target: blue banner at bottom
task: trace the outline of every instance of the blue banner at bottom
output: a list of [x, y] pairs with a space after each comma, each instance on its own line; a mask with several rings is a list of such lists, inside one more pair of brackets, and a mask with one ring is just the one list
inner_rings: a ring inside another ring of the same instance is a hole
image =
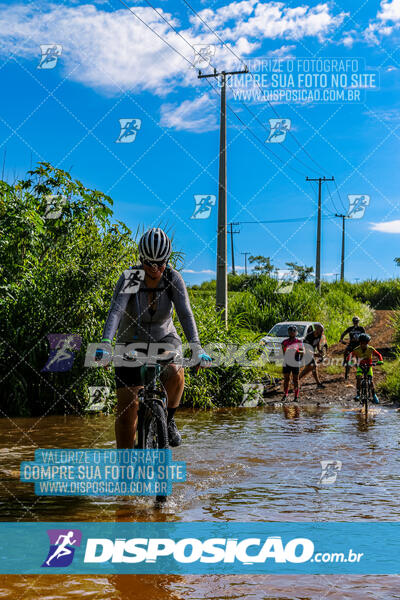
[[194, 522], [156, 523], [152, 522], [116, 523], [111, 522], [13, 523], [2, 522], [0, 526], [0, 573], [5, 574], [109, 574], [120, 573], [143, 574], [261, 574], [265, 573], [284, 574], [399, 574], [400, 538], [400, 523], [377, 523], [366, 522], [282, 523]]

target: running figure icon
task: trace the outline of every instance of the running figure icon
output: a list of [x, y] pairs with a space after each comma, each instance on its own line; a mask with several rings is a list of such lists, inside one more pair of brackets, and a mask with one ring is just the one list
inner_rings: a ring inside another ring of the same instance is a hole
[[41, 372], [62, 372], [69, 371], [72, 367], [74, 360], [74, 352], [80, 349], [81, 343], [81, 336], [78, 334], [48, 334], [47, 338], [49, 339], [50, 350], [48, 359]]
[[284, 141], [287, 133], [290, 129], [291, 125], [291, 119], [269, 119], [270, 127], [271, 128], [270, 133], [266, 142], [269, 143], [280, 143]]
[[[50, 566], [50, 562], [56, 557], [60, 558], [67, 555], [72, 554], [72, 550], [67, 547], [68, 545], [72, 545], [76, 543], [77, 539], [73, 539], [74, 531], [69, 531], [68, 534], [59, 536], [56, 542], [57, 548], [53, 554], [46, 562], [47, 565]], [[60, 543], [61, 538], [63, 541]]]
[[206, 219], [210, 216], [212, 208], [216, 203], [216, 195], [194, 195], [195, 204], [195, 208], [193, 213], [190, 219]]

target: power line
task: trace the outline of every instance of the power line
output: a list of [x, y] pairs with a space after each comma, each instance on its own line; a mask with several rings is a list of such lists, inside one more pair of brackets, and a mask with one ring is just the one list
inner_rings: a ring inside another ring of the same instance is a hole
[[335, 204], [329, 187], [328, 182], [326, 182], [327, 187], [331, 202], [334, 208], [335, 213], [337, 213], [339, 212]]
[[[265, 220], [243, 221], [239, 221], [238, 224], [251, 224], [274, 223], [278, 223], [301, 222], [305, 222], [308, 220], [312, 219], [315, 215], [311, 215], [307, 217], [292, 218], [290, 219], [283, 219]], [[334, 218], [334, 215], [324, 215], [323, 219], [324, 218], [329, 219]]]
[[[284, 165], [303, 176], [306, 175], [302, 172], [301, 172], [291, 165], [287, 163], [285, 163], [283, 159], [269, 148], [237, 114], [227, 102], [227, 105], [229, 109], [239, 121], [263, 147], [263, 148], [268, 150], [274, 157]], [[194, 64], [188, 59], [178, 50], [149, 25], [130, 7], [122, 0], [118, 1], [125, 6], [136, 18], [150, 30], [171, 49], [187, 62], [191, 67], [196, 68]], [[192, 49], [196, 54], [196, 49], [180, 34], [179, 35]], [[177, 33], [178, 33], [169, 21], [163, 17], [161, 18]], [[213, 90], [219, 96], [218, 90], [207, 80], [206, 80]], [[150, 7], [160, 16], [160, 13], [146, 0]]]
[[182, 57], [186, 62], [192, 66], [194, 66], [190, 61], [166, 40], [159, 34], [149, 25], [134, 11], [133, 11], [131, 7], [126, 4], [123, 0], [119, 0], [119, 2], [125, 6], [136, 18], [150, 30], [161, 40], [167, 45], [174, 51]]
[[347, 209], [342, 199], [339, 188], [335, 179], [335, 184], [337, 193], [338, 195], [343, 208], [343, 210], [346, 214], [347, 213]]
[[[277, 154], [263, 142], [263, 141], [239, 116], [234, 109], [230, 105], [227, 101], [227, 106], [229, 110], [233, 113], [238, 120], [251, 134], [263, 147], [265, 149], [269, 152], [279, 161], [285, 166], [291, 169], [302, 176], [305, 176], [305, 174], [286, 162]], [[207, 80], [207, 82], [213, 89], [218, 95], [218, 93], [214, 86]]]
[[321, 289], [321, 279], [320, 275], [321, 263], [321, 228], [322, 206], [322, 182], [326, 183], [328, 181], [333, 181], [335, 177], [327, 178], [324, 176], [316, 179], [306, 177], [306, 181], [318, 181], [318, 208], [317, 231], [316, 256], [315, 283], [316, 288], [319, 292]]
[[[166, 40], [161, 36], [129, 7], [123, 0], [119, 0], [122, 4], [128, 8], [145, 26], [156, 34], [158, 38], [165, 42], [171, 49], [176, 51], [184, 60], [194, 68], [196, 68], [196, 66]], [[196, 50], [192, 44], [187, 39], [153, 6], [149, 0], [144, 0], [152, 9], [193, 51], [196, 55]], [[240, 103], [252, 116], [255, 119], [268, 131], [266, 127], [246, 104], [240, 101]], [[239, 119], [243, 125], [247, 127], [263, 146], [264, 148], [266, 147], [265, 143], [261, 140], [249, 129], [228, 104], [228, 107], [235, 115]], [[285, 146], [284, 146], [282, 147], [295, 159], [308, 168], [310, 168]], [[285, 162], [275, 153], [270, 148], [266, 148], [281, 162]], [[305, 174], [297, 170], [287, 163], [286, 165], [304, 177]], [[242, 59], [233, 53], [243, 64], [245, 64]], [[208, 82], [215, 92], [218, 94], [218, 91]], [[231, 49], [223, 41], [222, 43], [231, 51]], [[210, 63], [210, 66], [216, 69], [216, 67]], [[190, 7], [196, 15], [197, 15], [196, 11]], [[210, 30], [219, 37], [214, 30]], [[270, 102], [267, 103], [273, 108]], [[254, 75], [250, 73], [252, 76], [254, 79]], [[199, 15], [198, 16], [198, 17], [203, 21]], [[275, 108], [273, 109], [276, 114]]]
[[[242, 58], [233, 51], [233, 50], [209, 24], [205, 21], [202, 18], [187, 0], [183, 0], [183, 1], [197, 17], [217, 38], [241, 63], [245, 65], [245, 63]], [[318, 168], [326, 172], [326, 169], [319, 164], [308, 152], [300, 143], [297, 139], [293, 132], [289, 131], [289, 133], [293, 138], [297, 144], [300, 148]], [[270, 107], [278, 118], [281, 118], [279, 114], [274, 107], [267, 97], [266, 100]], [[260, 85], [256, 79], [251, 71], [248, 73], [252, 76], [255, 83], [262, 93], [265, 98], [264, 93]], [[291, 154], [300, 162], [303, 162], [295, 156], [288, 148], [284, 147]], [[305, 165], [309, 170], [309, 166]], [[245, 107], [246, 105], [241, 102]], [[260, 123], [264, 126], [265, 128], [264, 124]]]

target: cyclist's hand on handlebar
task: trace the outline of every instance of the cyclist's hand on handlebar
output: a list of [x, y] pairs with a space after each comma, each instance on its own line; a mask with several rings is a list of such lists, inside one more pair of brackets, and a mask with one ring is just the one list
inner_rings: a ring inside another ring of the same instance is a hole
[[380, 365], [384, 364], [383, 361], [378, 361], [377, 360], [376, 365]]
[[210, 367], [212, 362], [212, 358], [207, 354], [203, 352], [198, 355], [199, 364], [198, 362], [198, 368], [205, 368]]
[[[94, 358], [96, 362], [100, 362], [101, 360], [106, 359], [107, 361], [108, 362], [104, 365], [107, 369], [109, 366], [112, 354], [111, 346], [108, 348], [100, 347], [96, 349], [95, 356]], [[104, 342], [103, 345], [104, 347]]]

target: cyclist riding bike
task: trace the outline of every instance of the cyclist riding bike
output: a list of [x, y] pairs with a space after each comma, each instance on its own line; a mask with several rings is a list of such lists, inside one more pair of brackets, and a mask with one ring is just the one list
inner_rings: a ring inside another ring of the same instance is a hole
[[297, 402], [299, 398], [299, 376], [300, 366], [299, 362], [304, 354], [303, 344], [302, 341], [297, 338], [298, 331], [296, 325], [290, 325], [288, 328], [288, 333], [289, 337], [282, 342], [282, 348], [284, 357], [283, 361], [284, 389], [283, 401], [287, 401], [289, 392], [290, 376], [292, 373], [294, 392], [294, 401]]
[[[351, 353], [353, 349], [357, 347], [359, 343], [359, 336], [365, 332], [365, 328], [360, 325], [360, 319], [357, 315], [352, 318], [353, 325], [349, 327], [341, 334], [339, 342], [346, 345], [344, 353], [344, 358], [343, 365], [345, 366]], [[348, 334], [349, 338], [347, 342], [343, 340]]]
[[356, 361], [357, 367], [356, 377], [357, 387], [357, 393], [354, 399], [359, 402], [360, 398], [361, 381], [363, 376], [363, 371], [360, 365], [368, 365], [369, 367], [367, 375], [371, 378], [371, 386], [373, 397], [372, 402], [379, 405], [379, 399], [376, 394], [373, 383], [373, 358], [375, 355], [378, 359], [376, 364], [380, 365], [383, 364], [383, 357], [376, 349], [369, 345], [369, 342], [371, 338], [368, 334], [364, 333], [359, 336], [359, 345], [351, 353], [349, 359], [350, 364]]
[[[136, 279], [136, 288], [134, 293], [126, 293], [126, 276], [122, 273], [115, 288], [110, 308], [103, 331], [102, 343], [110, 344], [109, 351], [111, 355], [111, 344], [117, 332], [117, 344], [142, 343], [148, 349], [150, 343], [159, 343], [175, 349], [181, 354], [182, 342], [173, 323], [173, 310], [174, 306], [186, 337], [197, 357], [199, 367], [211, 366], [211, 358], [202, 350], [196, 325], [185, 284], [180, 273], [168, 265], [171, 252], [171, 243], [165, 232], [159, 228], [151, 228], [141, 238], [138, 245], [140, 261], [140, 265], [131, 267], [132, 270], [139, 269], [144, 271], [144, 280]], [[138, 392], [143, 386], [141, 380], [141, 367], [128, 362], [126, 366], [115, 366], [115, 374], [117, 393], [117, 403], [115, 427], [117, 448], [133, 448], [136, 434], [138, 406]], [[162, 380], [168, 399], [168, 435], [170, 447], [181, 445], [181, 437], [173, 417], [179, 404], [184, 390], [184, 372], [183, 367], [173, 363], [163, 369]], [[105, 350], [99, 350], [100, 356]]]
[[318, 388], [325, 388], [324, 384], [320, 381], [318, 369], [318, 363], [322, 362], [328, 348], [327, 341], [324, 332], [324, 326], [320, 323], [316, 323], [314, 326], [314, 330], [307, 335], [304, 339], [303, 342], [306, 347], [311, 348], [312, 354], [313, 354], [311, 360], [302, 371], [300, 375], [300, 379], [304, 378], [311, 370], [312, 372]]

